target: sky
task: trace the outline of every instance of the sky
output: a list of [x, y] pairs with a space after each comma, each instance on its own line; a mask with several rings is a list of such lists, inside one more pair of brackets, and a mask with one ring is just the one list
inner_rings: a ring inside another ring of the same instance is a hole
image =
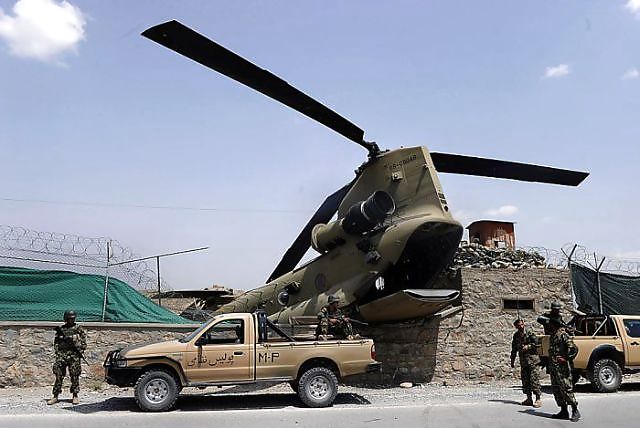
[[147, 28], [174, 18], [280, 77], [364, 129], [366, 139], [386, 149], [424, 145], [433, 151], [509, 160], [590, 172], [590, 176], [577, 188], [446, 174], [439, 176], [454, 217], [465, 226], [478, 219], [515, 221], [516, 245], [559, 249], [571, 242], [610, 258], [640, 259], [640, 236], [634, 229], [640, 207], [638, 194], [640, 143], [640, 0], [457, 1], [248, 1], [0, 0], [0, 224], [38, 231], [115, 239], [141, 257], [207, 246], [206, 251], [164, 258], [160, 272], [172, 289], [203, 288], [216, 284], [244, 290], [262, 285], [295, 237], [326, 196], [353, 178], [353, 171], [366, 159], [366, 150], [307, 117], [139, 36]]

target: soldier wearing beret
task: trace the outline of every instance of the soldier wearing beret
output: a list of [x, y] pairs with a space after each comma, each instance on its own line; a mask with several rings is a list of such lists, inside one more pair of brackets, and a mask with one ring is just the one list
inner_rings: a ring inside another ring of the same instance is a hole
[[[537, 408], [541, 406], [541, 393], [539, 371], [538, 367], [540, 362], [538, 354], [538, 340], [536, 335], [532, 331], [525, 329], [525, 322], [521, 319], [516, 319], [513, 324], [516, 329], [512, 339], [510, 359], [512, 369], [515, 365], [515, 361], [517, 354], [519, 357], [522, 387], [523, 393], [528, 397], [520, 404], [528, 406], [532, 406]], [[532, 394], [537, 398], [533, 401]]]

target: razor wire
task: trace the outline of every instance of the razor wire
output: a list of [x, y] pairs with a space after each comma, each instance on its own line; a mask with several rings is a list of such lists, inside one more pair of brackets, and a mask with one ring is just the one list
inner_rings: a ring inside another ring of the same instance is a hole
[[[37, 231], [17, 226], [0, 225], [0, 266], [69, 271], [81, 274], [94, 274], [116, 278], [139, 290], [150, 291], [158, 291], [158, 274], [145, 260], [126, 263], [140, 257], [116, 240], [105, 237], [94, 238], [62, 233]], [[171, 287], [161, 278], [160, 290], [164, 292], [172, 291]]]
[[562, 248], [562, 252], [565, 253], [565, 257], [568, 261], [568, 256], [571, 256], [571, 263], [576, 263], [594, 270], [604, 273], [609, 273], [633, 276], [640, 276], [640, 260], [636, 259], [628, 258], [611, 257], [589, 250], [583, 246], [575, 244], [565, 244]]
[[459, 248], [454, 258], [453, 267], [498, 268], [534, 268], [569, 269], [570, 263], [576, 263], [600, 272], [634, 276], [640, 276], [640, 260], [610, 257], [590, 250], [583, 246], [576, 244], [565, 244], [559, 249], [551, 249], [541, 246], [523, 246], [512, 249], [506, 248], [491, 248], [476, 244], [463, 243]]

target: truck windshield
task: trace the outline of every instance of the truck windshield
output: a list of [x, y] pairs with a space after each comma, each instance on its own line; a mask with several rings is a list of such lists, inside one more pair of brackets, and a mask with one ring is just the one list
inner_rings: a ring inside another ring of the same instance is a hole
[[215, 320], [220, 316], [217, 316], [206, 322], [200, 325], [197, 329], [190, 333], [177, 340], [182, 343], [186, 343], [190, 341], [195, 337]]

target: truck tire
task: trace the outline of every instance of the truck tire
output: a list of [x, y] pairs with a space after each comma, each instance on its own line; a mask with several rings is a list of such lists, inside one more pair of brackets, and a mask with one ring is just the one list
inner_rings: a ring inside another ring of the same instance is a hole
[[616, 391], [619, 389], [622, 379], [622, 371], [619, 365], [614, 360], [604, 358], [598, 361], [594, 364], [591, 377], [594, 388], [599, 392], [607, 393]]
[[166, 411], [172, 408], [176, 401], [179, 393], [179, 389], [175, 377], [166, 371], [162, 370], [149, 370], [141, 375], [137, 381], [134, 388], [134, 394], [136, 402], [141, 410], [149, 412], [157, 412]]
[[335, 399], [337, 392], [338, 381], [335, 374], [329, 369], [324, 367], [313, 367], [303, 373], [298, 382], [298, 395], [303, 403], [310, 407], [326, 407], [331, 405]]

